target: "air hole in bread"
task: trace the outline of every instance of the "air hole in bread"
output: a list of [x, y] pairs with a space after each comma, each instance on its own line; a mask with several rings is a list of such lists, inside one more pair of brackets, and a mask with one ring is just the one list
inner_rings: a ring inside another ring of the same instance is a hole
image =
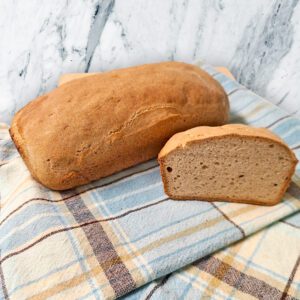
[[167, 167], [167, 171], [170, 172], [172, 172], [173, 169], [171, 167]]

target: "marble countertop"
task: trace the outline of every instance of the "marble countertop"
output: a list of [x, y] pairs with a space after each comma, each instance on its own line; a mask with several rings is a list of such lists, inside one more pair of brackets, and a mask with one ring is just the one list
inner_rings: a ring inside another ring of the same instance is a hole
[[110, 0], [97, 1], [91, 0], [36, 0], [26, 1], [0, 1], [0, 120], [9, 123], [14, 113], [32, 99], [54, 88], [61, 74], [69, 72], [91, 72], [102, 71], [144, 63], [172, 60], [191, 62], [199, 60], [215, 65], [223, 65], [231, 70], [239, 82], [293, 114], [300, 116], [300, 5], [299, 0], [286, 1], [282, 0], [249, 1], [243, 0], [217, 0], [213, 1], [181, 0], [132, 1]]

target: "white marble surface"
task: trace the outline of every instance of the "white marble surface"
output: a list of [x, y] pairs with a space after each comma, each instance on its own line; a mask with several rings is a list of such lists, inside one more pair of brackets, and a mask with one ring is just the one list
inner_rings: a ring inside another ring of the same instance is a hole
[[95, 72], [150, 62], [173, 60], [190, 62], [200, 60], [216, 65], [223, 65], [229, 67], [240, 82], [261, 95], [278, 104], [291, 113], [300, 115], [300, 4], [298, 0], [251, 0], [217, 0], [213, 1], [185, 0], [106, 0], [102, 1], [88, 0], [2, 0], [0, 7], [0, 121], [10, 122], [14, 113], [32, 99], [54, 88], [61, 73], [70, 72]]

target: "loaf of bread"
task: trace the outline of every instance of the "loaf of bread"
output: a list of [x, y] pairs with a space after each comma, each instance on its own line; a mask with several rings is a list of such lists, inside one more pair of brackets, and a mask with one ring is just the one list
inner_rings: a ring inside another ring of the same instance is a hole
[[231, 124], [218, 127], [211, 127], [201, 126], [174, 135], [166, 144], [160, 152], [158, 158], [165, 191], [170, 198], [177, 199], [190, 199], [216, 201], [225, 201], [267, 205], [273, 205], [279, 202], [289, 185], [297, 163], [295, 155], [281, 139], [266, 129], [262, 128], [255, 128], [238, 124]]
[[150, 64], [93, 75], [66, 83], [48, 94], [40, 97], [30, 103], [17, 113], [12, 122], [10, 132], [15, 144], [34, 178], [51, 189], [60, 190], [67, 189], [93, 181], [152, 158], [156, 156], [164, 144], [174, 133], [200, 125], [222, 125], [228, 121], [229, 107], [227, 96], [220, 84], [204, 71], [189, 64], [174, 62]]

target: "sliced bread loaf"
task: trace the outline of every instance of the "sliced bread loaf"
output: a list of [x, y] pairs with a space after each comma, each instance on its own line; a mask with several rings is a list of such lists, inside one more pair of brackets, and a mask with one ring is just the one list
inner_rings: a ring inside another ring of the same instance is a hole
[[289, 185], [297, 163], [295, 155], [281, 139], [266, 129], [262, 128], [255, 128], [239, 124], [231, 124], [217, 127], [200, 126], [174, 135], [166, 144], [160, 152], [158, 158], [165, 191], [170, 198], [177, 199], [191, 199], [217, 201], [228, 201], [255, 204], [273, 205], [279, 202]]

